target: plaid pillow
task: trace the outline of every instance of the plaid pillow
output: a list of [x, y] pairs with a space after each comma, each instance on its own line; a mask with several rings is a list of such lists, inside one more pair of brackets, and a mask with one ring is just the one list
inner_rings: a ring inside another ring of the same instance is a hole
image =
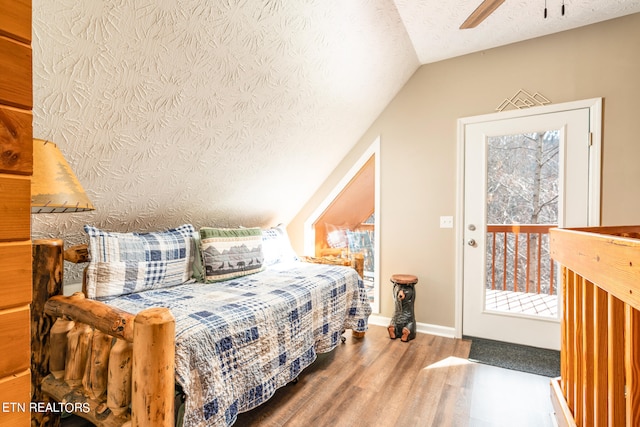
[[107, 232], [88, 225], [83, 228], [89, 236], [89, 251], [91, 260], [87, 269], [87, 277], [86, 290], [88, 298], [101, 299], [152, 289], [175, 286], [189, 281], [192, 276], [192, 265], [194, 253], [193, 241], [191, 234], [195, 231], [192, 225], [186, 224], [179, 227], [161, 232], [139, 233], [125, 233]]
[[205, 227], [200, 229], [201, 241], [201, 251], [205, 272], [205, 278], [207, 282], [212, 282], [226, 280], [258, 272], [263, 270], [262, 233], [261, 228], [215, 228]]

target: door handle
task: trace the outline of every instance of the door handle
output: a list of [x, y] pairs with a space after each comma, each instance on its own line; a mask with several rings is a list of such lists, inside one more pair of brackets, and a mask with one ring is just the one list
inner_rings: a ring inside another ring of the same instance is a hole
[[467, 243], [468, 245], [473, 247], [476, 246], [476, 241], [473, 239], [469, 239]]

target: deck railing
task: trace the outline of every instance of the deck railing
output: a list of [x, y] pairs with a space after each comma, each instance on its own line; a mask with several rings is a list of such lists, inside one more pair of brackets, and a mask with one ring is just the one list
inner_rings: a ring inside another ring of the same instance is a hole
[[551, 224], [512, 224], [508, 225], [487, 225], [487, 289], [554, 295], [556, 291], [554, 284], [554, 263], [549, 254], [549, 229], [558, 226]]

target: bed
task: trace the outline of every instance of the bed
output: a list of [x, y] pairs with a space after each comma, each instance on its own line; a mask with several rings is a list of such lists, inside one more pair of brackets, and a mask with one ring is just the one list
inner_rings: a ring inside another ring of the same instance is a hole
[[[51, 342], [60, 341], [60, 330], [67, 341], [64, 373], [57, 365], [43, 382], [43, 390], [57, 400], [77, 403], [80, 415], [99, 425], [121, 425], [133, 420], [135, 425], [173, 425], [176, 411], [180, 405], [174, 398], [174, 379], [180, 394], [184, 394], [183, 412], [177, 416], [187, 426], [228, 426], [234, 423], [238, 413], [250, 410], [268, 400], [277, 389], [295, 380], [301, 371], [315, 360], [317, 354], [331, 351], [340, 343], [344, 330], [364, 333], [371, 310], [361, 278], [352, 267], [307, 263], [296, 260], [280, 251], [274, 263], [263, 257], [255, 272], [243, 274], [225, 272], [223, 279], [204, 282], [190, 280], [175, 286], [158, 286], [157, 281], [143, 290], [130, 283], [112, 286], [115, 277], [131, 276], [131, 272], [100, 272], [110, 287], [100, 292], [85, 290], [93, 299], [78, 295], [52, 298], [45, 307], [46, 313], [62, 319], [52, 329]], [[69, 361], [73, 341], [77, 336], [96, 334], [90, 343], [75, 344], [90, 349], [82, 362]], [[205, 256], [191, 255], [188, 248], [183, 257], [204, 259], [203, 274], [210, 278], [221, 265], [208, 263]], [[93, 263], [109, 245], [103, 242], [99, 248], [93, 241]], [[253, 251], [251, 257], [241, 261], [226, 262], [223, 266], [245, 264], [256, 258]], [[184, 279], [172, 265], [162, 267], [171, 275]], [[87, 367], [81, 375], [68, 373], [76, 365]], [[131, 354], [131, 373], [118, 367], [128, 363], [127, 354]], [[51, 359], [61, 359], [57, 351], [52, 344]], [[131, 404], [119, 397], [128, 393], [131, 397]], [[173, 252], [179, 253], [174, 241], [170, 246]], [[115, 384], [112, 392], [107, 385], [109, 381]], [[68, 325], [69, 319], [75, 320], [73, 329]], [[93, 349], [96, 342], [105, 349]], [[268, 247], [263, 231], [262, 243]], [[244, 239], [242, 245], [253, 249]], [[88, 276], [97, 273], [88, 268]], [[106, 360], [105, 353], [115, 360]], [[154, 264], [154, 276], [159, 268]]]
[[551, 256], [561, 265], [562, 278], [561, 377], [551, 380], [551, 398], [559, 426], [640, 426], [640, 359], [637, 354], [640, 344], [640, 226], [550, 229]]

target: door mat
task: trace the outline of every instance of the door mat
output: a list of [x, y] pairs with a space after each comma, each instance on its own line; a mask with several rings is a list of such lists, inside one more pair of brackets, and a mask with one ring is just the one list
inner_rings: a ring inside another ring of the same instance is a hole
[[545, 349], [491, 340], [465, 336], [463, 338], [471, 341], [471, 347], [469, 356], [469, 360], [508, 369], [516, 370], [553, 378], [560, 376], [560, 352], [555, 350]]

